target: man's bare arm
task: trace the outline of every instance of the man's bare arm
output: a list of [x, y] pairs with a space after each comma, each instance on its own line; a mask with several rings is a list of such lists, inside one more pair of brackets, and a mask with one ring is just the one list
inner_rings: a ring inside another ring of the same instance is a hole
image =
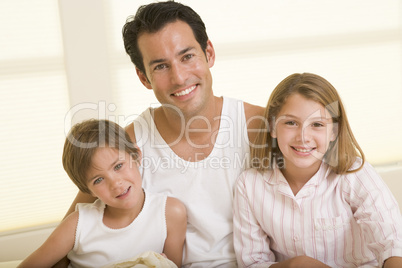
[[89, 194], [84, 193], [80, 191], [79, 191], [76, 197], [71, 205], [69, 209], [64, 217], [65, 218], [70, 214], [75, 211], [76, 204], [79, 203], [93, 203], [96, 199], [96, 198]]
[[245, 114], [247, 122], [247, 125], [249, 140], [252, 145], [261, 127], [261, 123], [264, 121], [264, 116], [265, 108], [260, 106], [253, 105], [245, 102], [244, 104]]

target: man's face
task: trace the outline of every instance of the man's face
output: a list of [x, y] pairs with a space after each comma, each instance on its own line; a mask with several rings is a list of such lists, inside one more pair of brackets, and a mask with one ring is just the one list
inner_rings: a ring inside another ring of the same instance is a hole
[[168, 24], [158, 32], [154, 33], [144, 33], [139, 36], [138, 42], [139, 48], [142, 54], [146, 75], [141, 72], [137, 69], [137, 73], [142, 83], [149, 89], [153, 89], [155, 95], [160, 103], [171, 105], [178, 108], [186, 116], [197, 115], [201, 113], [213, 96], [212, 87], [212, 78], [209, 68], [213, 66], [215, 57], [214, 48], [209, 40], [205, 53], [203, 52], [192, 31], [189, 25], [181, 21], [177, 21]]

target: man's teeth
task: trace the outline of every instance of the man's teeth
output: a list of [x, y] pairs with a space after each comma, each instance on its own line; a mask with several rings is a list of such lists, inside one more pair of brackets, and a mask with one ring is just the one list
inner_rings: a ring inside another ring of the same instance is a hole
[[180, 92], [174, 94], [174, 96], [183, 96], [188, 94], [194, 90], [196, 86], [192, 86], [194, 87], [191, 87], [187, 89]]

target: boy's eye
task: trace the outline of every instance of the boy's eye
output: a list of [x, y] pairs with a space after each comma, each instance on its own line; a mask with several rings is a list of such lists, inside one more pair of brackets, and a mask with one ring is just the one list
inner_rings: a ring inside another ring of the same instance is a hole
[[93, 183], [95, 185], [100, 183], [103, 179], [104, 178], [100, 177], [96, 179], [95, 179]]
[[114, 168], [114, 170], [118, 170], [122, 168], [121, 167], [124, 165], [120, 163], [121, 164], [117, 164]]

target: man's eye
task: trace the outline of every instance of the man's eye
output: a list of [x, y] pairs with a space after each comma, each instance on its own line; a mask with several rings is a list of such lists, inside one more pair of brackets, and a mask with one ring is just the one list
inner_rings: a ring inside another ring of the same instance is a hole
[[183, 61], [185, 61], [191, 59], [193, 56], [193, 54], [187, 54], [183, 57]]
[[104, 178], [100, 177], [96, 179], [95, 179], [93, 183], [95, 185], [100, 183], [103, 179]]
[[156, 66], [155, 66], [154, 70], [162, 70], [168, 67], [167, 66], [166, 64], [160, 64]]

